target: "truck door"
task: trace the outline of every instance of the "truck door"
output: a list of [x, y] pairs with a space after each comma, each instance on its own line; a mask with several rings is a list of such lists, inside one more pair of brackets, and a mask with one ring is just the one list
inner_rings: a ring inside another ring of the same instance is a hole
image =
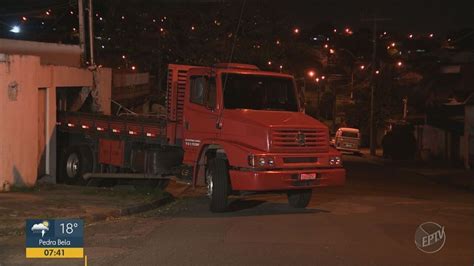
[[184, 131], [184, 149], [185, 151], [184, 162], [189, 164], [194, 163], [197, 158], [202, 143], [207, 142], [213, 142], [217, 137], [219, 130], [217, 124], [219, 109], [217, 102], [216, 79], [211, 74], [210, 70], [198, 69], [191, 69], [188, 74], [189, 80], [186, 90], [183, 127]]

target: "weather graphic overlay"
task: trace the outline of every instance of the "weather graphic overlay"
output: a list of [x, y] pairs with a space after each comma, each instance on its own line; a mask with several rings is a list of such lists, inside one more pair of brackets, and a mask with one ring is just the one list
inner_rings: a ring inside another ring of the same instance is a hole
[[84, 258], [83, 240], [84, 226], [83, 220], [79, 219], [28, 219], [26, 222], [25, 232], [26, 230], [26, 258]]

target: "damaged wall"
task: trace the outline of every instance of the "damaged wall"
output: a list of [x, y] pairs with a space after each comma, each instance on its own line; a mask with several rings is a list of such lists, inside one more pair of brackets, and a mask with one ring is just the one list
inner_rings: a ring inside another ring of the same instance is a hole
[[[37, 170], [40, 162], [39, 153], [46, 157], [45, 164], [46, 173], [55, 177], [56, 163], [56, 138], [55, 134], [56, 120], [56, 87], [67, 87], [92, 86], [92, 74], [89, 70], [63, 66], [41, 65], [39, 56], [11, 55], [0, 54], [0, 122], [2, 126], [0, 132], [0, 191], [6, 181], [12, 185], [33, 186], [37, 179]], [[99, 80], [99, 101], [105, 114], [110, 114], [111, 76], [111, 69], [100, 69], [98, 74]], [[39, 110], [44, 110], [44, 137], [45, 141], [41, 141], [42, 124], [39, 120]], [[45, 104], [43, 108], [43, 99]]]

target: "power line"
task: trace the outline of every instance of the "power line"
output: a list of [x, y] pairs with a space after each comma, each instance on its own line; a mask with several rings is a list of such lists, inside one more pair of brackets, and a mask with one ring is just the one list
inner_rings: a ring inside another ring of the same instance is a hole
[[[245, 8], [246, 0], [243, 0], [243, 1], [240, 12], [239, 18], [234, 36], [234, 38], [231, 50], [229, 57], [228, 63], [231, 63], [234, 51], [236, 45], [238, 32], [240, 27], [244, 11]], [[228, 77], [228, 76], [226, 73], [224, 81], [223, 90], [225, 90]]]
[[236, 45], [238, 32], [240, 27], [244, 11], [246, 2], [246, 0], [244, 0], [242, 4], [242, 5], [238, 22], [235, 33], [234, 38], [233, 44], [231, 50], [228, 62], [231, 63], [234, 51]]

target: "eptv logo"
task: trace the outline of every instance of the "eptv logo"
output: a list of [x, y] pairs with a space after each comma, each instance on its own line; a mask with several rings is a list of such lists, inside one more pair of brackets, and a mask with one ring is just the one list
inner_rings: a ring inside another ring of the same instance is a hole
[[446, 236], [444, 228], [445, 227], [433, 222], [426, 222], [420, 225], [419, 225], [415, 233], [415, 243], [418, 249], [426, 253], [434, 253], [439, 251], [444, 245], [446, 240]]

